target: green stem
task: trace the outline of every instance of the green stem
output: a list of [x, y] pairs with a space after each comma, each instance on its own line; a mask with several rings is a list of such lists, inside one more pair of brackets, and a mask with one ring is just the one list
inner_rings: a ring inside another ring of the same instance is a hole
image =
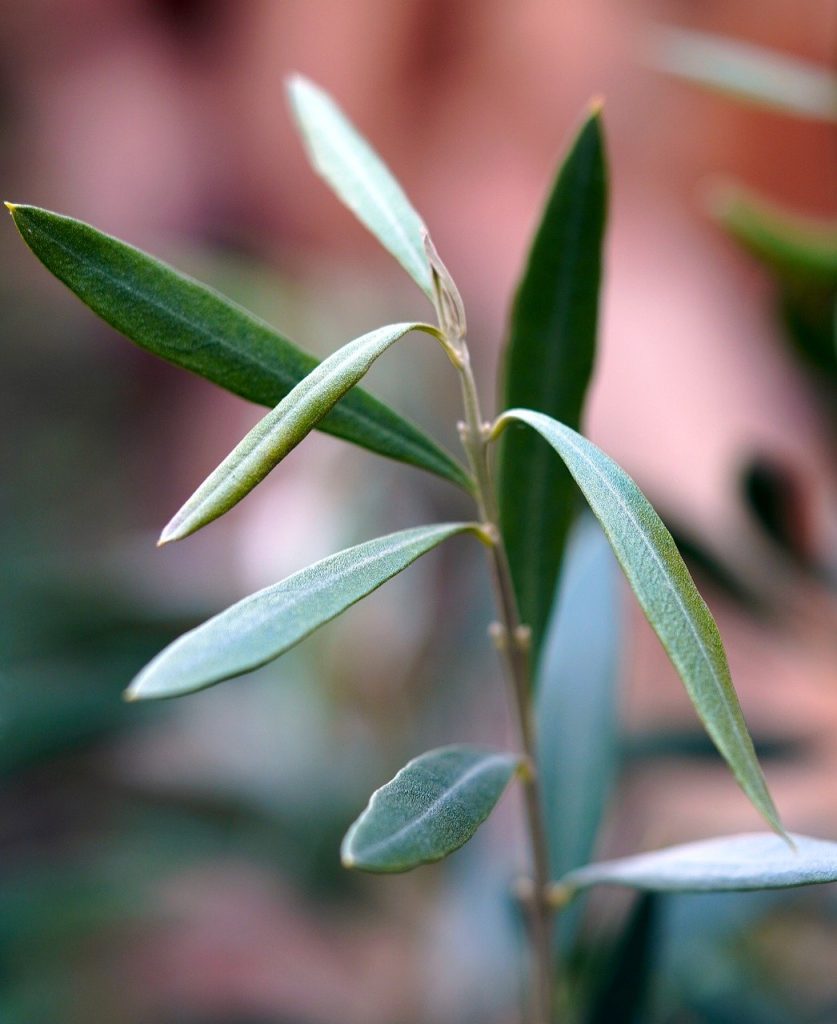
[[489, 549], [492, 577], [500, 622], [494, 636], [504, 664], [526, 767], [523, 778], [526, 815], [532, 856], [532, 894], [529, 903], [533, 966], [532, 1024], [552, 1024], [553, 994], [551, 937], [553, 909], [548, 901], [549, 869], [547, 844], [537, 768], [536, 743], [530, 696], [530, 629], [521, 623], [506, 550], [500, 529], [497, 501], [488, 463], [488, 429], [482, 418], [476, 386], [466, 345], [462, 339], [459, 350], [459, 368], [466, 421], [460, 425], [460, 434], [475, 482], [475, 497], [481, 518], [493, 542]]

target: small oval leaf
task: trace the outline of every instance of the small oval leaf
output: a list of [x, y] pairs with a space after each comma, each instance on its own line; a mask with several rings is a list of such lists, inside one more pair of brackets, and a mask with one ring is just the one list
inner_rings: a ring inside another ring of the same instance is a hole
[[653, 891], [699, 892], [753, 890], [794, 887], [837, 881], [837, 843], [791, 833], [792, 846], [782, 838], [772, 833], [748, 833], [684, 844], [652, 852], [586, 866], [569, 873], [561, 880], [560, 885], [572, 891], [598, 884], [618, 885]]
[[317, 366], [270, 412], [251, 430], [175, 515], [162, 532], [160, 544], [183, 538], [218, 518], [240, 501], [305, 437], [328, 412], [368, 371], [374, 361], [395, 342], [414, 329], [437, 335], [435, 328], [419, 323], [403, 323], [377, 329], [343, 346]]
[[678, 671], [698, 715], [747, 796], [772, 827], [784, 833], [760, 767], [734, 689], [721, 637], [710, 611], [699, 594], [668, 530], [633, 480], [598, 447], [572, 429], [543, 414], [525, 408], [504, 412], [493, 429], [495, 435], [514, 420], [527, 424], [540, 433], [563, 460], [599, 521], [645, 614]]
[[341, 848], [342, 861], [345, 867], [377, 873], [398, 873], [444, 858], [469, 840], [494, 807], [520, 764], [520, 756], [464, 746], [450, 746], [430, 751], [409, 762], [391, 781], [373, 794], [366, 809], [348, 831]]
[[467, 531], [479, 532], [479, 527], [465, 522], [417, 527], [365, 542], [326, 558], [272, 586], [251, 595], [177, 639], [153, 659], [133, 681], [126, 693], [126, 700], [165, 698], [192, 692], [255, 669], [270, 662], [411, 564], [414, 560], [453, 535]]
[[424, 239], [427, 229], [391, 172], [326, 92], [300, 74], [289, 79], [288, 91], [292, 108], [313, 166], [342, 201], [381, 243], [401, 264], [432, 302], [435, 298], [430, 266], [425, 250]]
[[[224, 297], [151, 256], [80, 221], [35, 207], [6, 203], [22, 237], [37, 258], [100, 317], [136, 344], [169, 362], [193, 372], [250, 401], [272, 407], [317, 366], [317, 360], [262, 321]], [[364, 391], [355, 388], [320, 421], [318, 428], [375, 452], [434, 473], [469, 491], [469, 476], [459, 463], [413, 424]]]

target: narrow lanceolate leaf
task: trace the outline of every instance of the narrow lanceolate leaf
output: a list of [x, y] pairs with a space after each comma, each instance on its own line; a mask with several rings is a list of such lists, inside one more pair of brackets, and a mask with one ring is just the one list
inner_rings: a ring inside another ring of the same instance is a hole
[[198, 690], [255, 669], [270, 662], [411, 564], [415, 560], [451, 536], [470, 530], [477, 533], [478, 527], [467, 522], [417, 527], [366, 542], [332, 555], [272, 586], [253, 594], [174, 641], [140, 672], [125, 694], [128, 700], [171, 697]]
[[618, 745], [616, 696], [620, 638], [618, 571], [615, 558], [597, 523], [588, 516], [581, 518], [572, 532], [559, 593], [551, 616], [536, 675], [536, 715], [540, 777], [549, 842], [551, 877], [557, 878], [590, 860], [608, 797], [616, 778]]
[[366, 871], [384, 873], [404, 872], [423, 864], [440, 860], [466, 843], [490, 813], [520, 764], [520, 756], [463, 746], [451, 746], [430, 751], [411, 761], [387, 784], [373, 794], [366, 809], [349, 830], [342, 845], [341, 855], [344, 866]]
[[434, 300], [432, 276], [424, 245], [426, 227], [390, 171], [327, 93], [302, 76], [296, 75], [287, 83], [291, 106], [313, 165], [337, 195], [380, 242], [400, 263], [430, 299]]
[[748, 102], [798, 117], [837, 123], [837, 75], [830, 69], [751, 44], [693, 30], [665, 28], [657, 30], [652, 60], [661, 70], [733, 96]]
[[[30, 206], [7, 204], [23, 239], [45, 266], [99, 316], [134, 342], [171, 363], [191, 371], [251, 401], [273, 407], [317, 365], [317, 360], [291, 343], [278, 332], [221, 295], [150, 256], [79, 221]], [[418, 428], [360, 389], [350, 392], [321, 422], [318, 428], [394, 459], [425, 469], [468, 489], [468, 478], [461, 466]]]
[[[621, 630], [619, 568], [599, 525], [588, 514], [579, 518], [571, 532], [559, 587], [549, 620], [535, 676], [535, 702], [538, 743], [538, 761], [549, 854], [551, 879], [589, 862], [618, 770], [617, 683]], [[568, 953], [577, 935], [583, 911], [580, 901], [559, 916], [556, 922], [558, 947]]]
[[785, 888], [837, 881], [837, 843], [790, 833], [792, 845], [772, 833], [749, 833], [678, 845], [658, 851], [590, 865], [570, 873], [561, 880], [561, 884], [571, 891], [597, 884], [610, 884], [654, 891], [696, 892], [750, 890]]
[[[594, 361], [607, 196], [607, 177], [600, 111], [596, 109], [587, 118], [560, 168], [540, 224], [513, 307], [502, 384], [502, 408], [521, 406], [537, 410], [578, 427]], [[501, 522], [522, 617], [532, 628], [534, 652], [539, 648], [554, 595], [567, 534], [574, 510], [574, 490], [570, 476], [537, 435], [516, 429], [508, 431], [500, 448], [499, 487]]]
[[393, 344], [413, 329], [437, 335], [435, 328], [418, 323], [402, 323], [375, 330], [347, 344], [322, 362], [307, 376], [269, 413], [253, 428], [183, 506], [164, 529], [160, 539], [161, 544], [185, 537], [224, 514], [247, 494], [305, 437], [328, 412], [365, 374], [377, 358]]
[[769, 793], [734, 690], [722, 641], [713, 617], [696, 588], [668, 530], [633, 480], [599, 448], [570, 428], [538, 412], [518, 408], [502, 414], [495, 427], [495, 435], [509, 422], [519, 420], [539, 432], [564, 461], [602, 527], [642, 608], [681, 677], [701, 720], [748, 797], [772, 827], [784, 833]]

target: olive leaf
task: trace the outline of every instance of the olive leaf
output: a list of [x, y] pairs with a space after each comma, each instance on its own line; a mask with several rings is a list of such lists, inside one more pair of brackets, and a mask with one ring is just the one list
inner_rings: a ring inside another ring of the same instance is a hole
[[773, 828], [785, 834], [756, 756], [732, 681], [723, 644], [713, 617], [696, 588], [667, 528], [632, 479], [597, 446], [570, 428], [539, 412], [516, 408], [503, 413], [493, 428], [495, 436], [514, 420], [527, 424], [539, 433], [561, 457], [600, 523], [644, 612], [681, 677], [697, 713], [749, 799]]
[[427, 752], [411, 761], [388, 783], [373, 794], [366, 809], [346, 834], [341, 853], [344, 866], [364, 871], [384, 873], [404, 872], [423, 864], [440, 860], [466, 843], [493, 809], [521, 762], [520, 756], [464, 746], [450, 746]]

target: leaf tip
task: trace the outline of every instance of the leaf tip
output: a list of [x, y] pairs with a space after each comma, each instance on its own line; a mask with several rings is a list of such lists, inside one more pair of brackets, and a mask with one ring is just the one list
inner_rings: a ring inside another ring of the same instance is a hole
[[18, 205], [7, 201], [3, 201], [5, 206], [13, 217], [18, 207]]
[[350, 870], [357, 868], [358, 864], [357, 860], [351, 848], [351, 837], [354, 829], [350, 829], [345, 837], [341, 847], [340, 856], [341, 864], [345, 869]]
[[122, 698], [126, 703], [134, 703], [142, 699], [141, 693], [134, 682], [128, 688], [123, 691]]
[[605, 97], [599, 94], [592, 97], [588, 104], [588, 117], [591, 119], [600, 119], [602, 114], [605, 103]]
[[182, 517], [178, 512], [163, 529], [155, 545], [159, 548], [163, 547], [173, 542], [184, 538], [190, 531], [184, 528]]

